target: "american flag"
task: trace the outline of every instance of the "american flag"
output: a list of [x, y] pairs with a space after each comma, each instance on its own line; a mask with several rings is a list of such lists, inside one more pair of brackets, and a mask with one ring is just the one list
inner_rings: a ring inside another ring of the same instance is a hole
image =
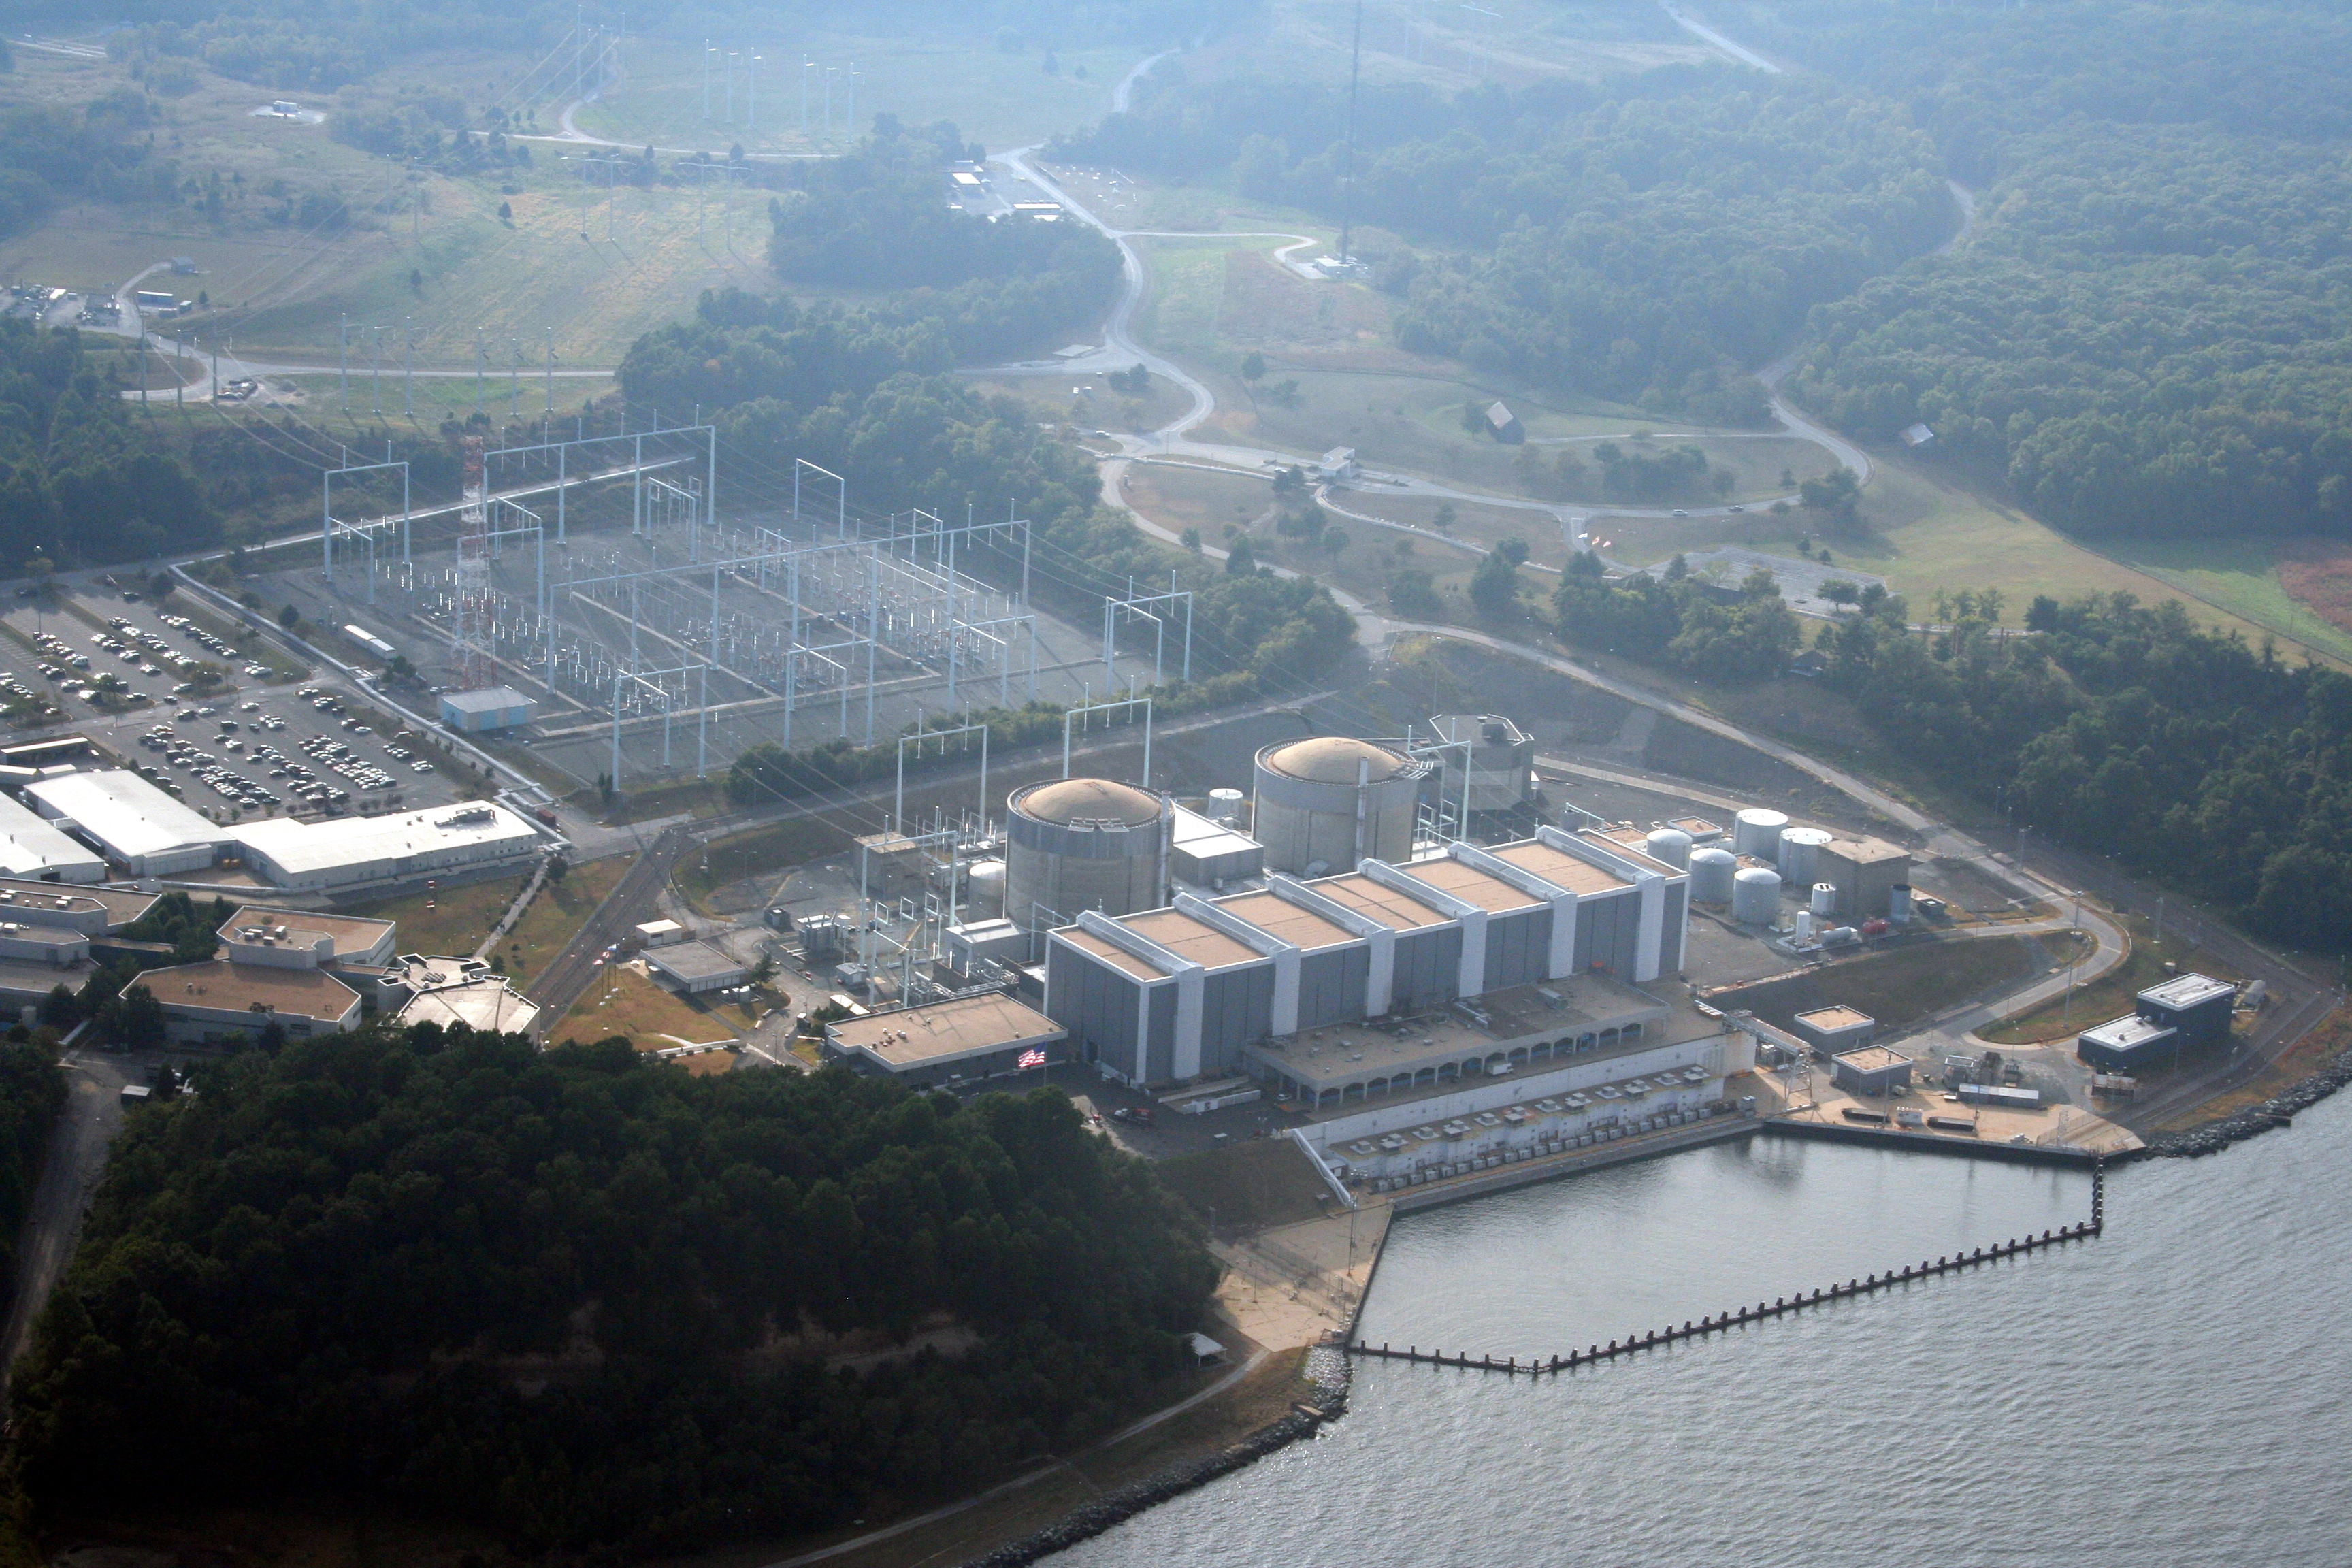
[[1041, 1049], [1031, 1049], [1022, 1053], [1017, 1059], [1017, 1068], [1022, 1070], [1043, 1068], [1046, 1062], [1046, 1054]]

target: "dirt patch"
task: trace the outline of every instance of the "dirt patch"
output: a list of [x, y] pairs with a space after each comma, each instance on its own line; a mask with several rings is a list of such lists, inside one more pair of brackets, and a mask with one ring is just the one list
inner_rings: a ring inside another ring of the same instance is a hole
[[2352, 631], [2352, 542], [2331, 540], [2302, 540], [2282, 544], [2277, 551], [2277, 572], [2282, 589], [2291, 597], [2340, 629]]
[[1853, 1006], [1873, 1017], [1879, 1037], [1889, 1037], [1919, 1025], [1938, 1012], [1990, 990], [2047, 971], [2049, 955], [2032, 937], [2003, 936], [1937, 941], [1708, 994], [1709, 1004], [1725, 1009], [1751, 1011], [1766, 1023], [1788, 1029], [1795, 1014], [1834, 1005]]
[[1758, 804], [1812, 816], [1834, 809], [1844, 798], [1813, 777], [1741, 743], [1662, 714], [1652, 731], [1641, 761], [1647, 767], [1695, 782], [1719, 785], [1756, 798]]

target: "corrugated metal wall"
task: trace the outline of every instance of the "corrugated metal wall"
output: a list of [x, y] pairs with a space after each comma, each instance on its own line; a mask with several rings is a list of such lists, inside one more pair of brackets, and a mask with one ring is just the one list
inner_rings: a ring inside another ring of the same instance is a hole
[[1483, 991], [1492, 991], [1539, 981], [1548, 977], [1549, 944], [1553, 912], [1549, 904], [1534, 909], [1490, 917], [1486, 923]]
[[1298, 1027], [1312, 1028], [1360, 1020], [1364, 1016], [1365, 991], [1369, 977], [1370, 955], [1368, 947], [1360, 944], [1301, 955]]

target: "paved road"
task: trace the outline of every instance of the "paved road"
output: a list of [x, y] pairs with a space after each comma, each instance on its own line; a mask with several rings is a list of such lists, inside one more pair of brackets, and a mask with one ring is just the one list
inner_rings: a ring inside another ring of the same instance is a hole
[[120, 1092], [127, 1082], [145, 1080], [142, 1060], [70, 1047], [60, 1059], [68, 1082], [68, 1099], [51, 1134], [44, 1165], [21, 1237], [15, 1291], [0, 1346], [0, 1387], [29, 1342], [33, 1326], [71, 1257], [84, 1214], [105, 1165], [108, 1151], [124, 1119]]

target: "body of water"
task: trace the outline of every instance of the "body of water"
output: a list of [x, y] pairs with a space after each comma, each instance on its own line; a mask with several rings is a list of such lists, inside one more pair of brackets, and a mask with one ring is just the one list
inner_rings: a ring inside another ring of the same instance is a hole
[[[1836, 1568], [1898, 1563], [2118, 1568], [2203, 1564], [2343, 1565], [2352, 1556], [2352, 1184], [2343, 1175], [2352, 1095], [2215, 1158], [2129, 1165], [2110, 1175], [2105, 1237], [1541, 1381], [1379, 1362], [1359, 1363], [1349, 1415], [1325, 1434], [1052, 1559], [1059, 1568], [1163, 1568], [1170, 1563], [1269, 1564], [1291, 1568], [1574, 1564]], [[1529, 1358], [2087, 1218], [2089, 1178], [2072, 1172], [1759, 1138], [1406, 1217], [1394, 1227], [1362, 1321], [1367, 1339]]]

